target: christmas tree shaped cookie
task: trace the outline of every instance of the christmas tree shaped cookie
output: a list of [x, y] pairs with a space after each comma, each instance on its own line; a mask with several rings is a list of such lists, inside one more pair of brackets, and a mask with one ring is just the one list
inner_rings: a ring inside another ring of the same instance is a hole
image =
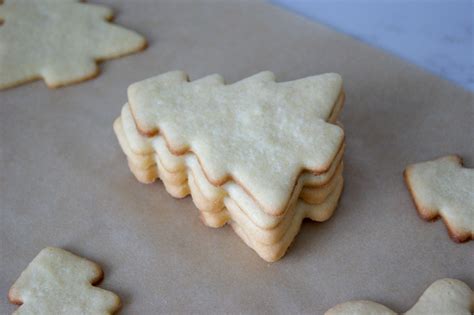
[[221, 185], [231, 179], [243, 185], [270, 214], [279, 215], [284, 207], [299, 175], [304, 169], [316, 174], [326, 172], [343, 143], [344, 134], [341, 128], [326, 121], [332, 112], [341, 91], [342, 81], [338, 74], [328, 74], [277, 84], [271, 72], [264, 72], [230, 85], [225, 85], [221, 76], [215, 75], [191, 82], [183, 72], [172, 72], [131, 85], [128, 90], [129, 104], [139, 130], [149, 136], [159, 133], [164, 137], [171, 152], [180, 155], [191, 151], [197, 156], [206, 176], [213, 185]]
[[341, 77], [336, 74], [326, 74], [278, 84], [271, 72], [263, 72], [233, 84], [226, 85], [218, 74], [190, 82], [184, 72], [175, 71], [133, 84], [128, 88], [128, 103], [123, 107], [121, 115], [114, 124], [114, 130], [127, 157], [130, 168], [139, 181], [149, 183], [160, 177], [170, 195], [179, 198], [191, 194], [205, 224], [212, 227], [218, 227], [228, 223], [245, 242], [267, 261], [275, 261], [283, 255], [298, 232], [303, 219], [308, 217], [316, 221], [328, 220], [336, 207], [342, 190], [342, 158], [344, 150], [344, 136], [342, 128], [335, 124], [344, 102]]
[[31, 0], [6, 0], [0, 7], [0, 19], [2, 23], [0, 27], [0, 89], [11, 87], [39, 78], [43, 78], [49, 87], [57, 87], [85, 80], [95, 76], [99, 73], [96, 61], [114, 58], [141, 50], [147, 45], [144, 38], [136, 33], [108, 22], [113, 16], [112, 11], [108, 8], [102, 6], [82, 3], [76, 0], [45, 0], [41, 1]]
[[463, 168], [461, 157], [454, 155], [450, 155], [430, 161], [409, 165], [404, 172], [406, 182], [420, 216], [426, 220], [430, 221], [435, 219], [441, 217], [445, 223], [452, 239], [457, 242], [462, 242], [474, 239], [474, 169]]
[[11, 302], [22, 305], [13, 314], [32, 314], [36, 315], [47, 314], [66, 314], [70, 315], [101, 314], [112, 314], [120, 308], [120, 302], [118, 295], [92, 285], [103, 279], [103, 272], [97, 264], [66, 251], [58, 248], [49, 247], [42, 250], [26, 268], [11, 288], [8, 295]]

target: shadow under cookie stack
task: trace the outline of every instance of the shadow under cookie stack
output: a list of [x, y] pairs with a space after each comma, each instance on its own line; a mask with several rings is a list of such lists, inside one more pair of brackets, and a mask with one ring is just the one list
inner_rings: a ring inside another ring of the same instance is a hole
[[212, 75], [190, 82], [184, 72], [174, 71], [132, 84], [128, 90], [128, 102], [123, 106], [120, 117], [114, 122], [114, 129], [122, 149], [127, 156], [129, 168], [140, 183], [151, 183], [160, 178], [169, 194], [176, 198], [182, 198], [190, 194], [204, 224], [210, 227], [220, 227], [228, 223], [245, 243], [267, 262], [275, 261], [283, 256], [299, 231], [303, 218], [321, 222], [329, 219], [337, 206], [343, 187], [344, 134], [342, 128], [336, 123], [345, 99], [340, 76], [332, 73], [309, 77], [293, 81], [276, 83], [272, 72], [263, 72], [227, 86], [219, 75]]

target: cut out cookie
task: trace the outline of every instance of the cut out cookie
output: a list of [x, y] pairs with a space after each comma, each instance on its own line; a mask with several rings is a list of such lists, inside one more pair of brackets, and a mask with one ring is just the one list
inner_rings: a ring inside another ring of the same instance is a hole
[[[471, 315], [474, 310], [474, 293], [466, 284], [459, 280], [446, 278], [438, 280], [429, 286], [413, 307], [404, 314], [409, 315]], [[351, 301], [337, 305], [326, 312], [325, 315], [395, 315], [397, 313], [382, 305], [371, 301]]]
[[103, 273], [99, 265], [86, 259], [77, 256], [59, 248], [48, 247], [42, 250], [27, 267], [10, 289], [8, 296], [10, 301], [15, 304], [22, 304], [13, 314], [32, 314], [36, 315], [47, 314], [82, 314], [112, 314], [120, 308], [120, 298], [112, 292], [92, 286], [103, 279]]
[[6, 0], [0, 7], [0, 19], [3, 23], [0, 27], [0, 89], [4, 89], [37, 79], [43, 78], [48, 86], [53, 88], [86, 80], [96, 76], [99, 72], [96, 61], [114, 58], [142, 50], [146, 45], [146, 41], [143, 37], [136, 33], [108, 22], [113, 16], [112, 11], [108, 8], [99, 5], [85, 4], [75, 0], [45, 0], [41, 1], [31, 0]]
[[189, 83], [185, 72], [174, 71], [132, 84], [128, 89], [128, 102], [138, 130], [149, 137], [159, 134], [164, 137], [171, 154], [182, 155], [191, 150], [197, 157], [206, 176], [213, 185], [220, 186], [231, 179], [243, 186], [270, 215], [281, 215], [285, 209], [298, 177], [304, 169], [318, 174], [327, 172], [343, 143], [344, 133], [340, 127], [328, 121], [343, 95], [341, 78], [338, 74], [330, 73], [287, 82], [276, 83], [272, 72], [263, 72], [226, 86], [221, 76], [211, 75]]
[[427, 220], [434, 220], [441, 216], [447, 227], [451, 238], [457, 242], [464, 242], [474, 238], [474, 169], [468, 169], [463, 167], [461, 157], [454, 155], [450, 155], [430, 161], [409, 165], [404, 172], [404, 177], [417, 209], [421, 217]]
[[275, 261], [283, 256], [298, 232], [303, 218], [309, 218], [315, 221], [324, 221], [330, 218], [338, 203], [343, 187], [342, 175], [344, 146], [343, 131], [336, 123], [344, 102], [341, 77], [336, 74], [327, 74], [276, 84], [272, 73], [264, 72], [227, 86], [219, 75], [211, 75], [190, 83], [183, 72], [175, 71], [133, 84], [128, 89], [129, 99], [113, 127], [127, 159], [130, 169], [139, 181], [149, 183], [160, 177], [166, 189], [173, 197], [180, 198], [190, 194], [205, 224], [212, 227], [220, 227], [228, 223], [248, 246], [252, 248], [266, 261]]

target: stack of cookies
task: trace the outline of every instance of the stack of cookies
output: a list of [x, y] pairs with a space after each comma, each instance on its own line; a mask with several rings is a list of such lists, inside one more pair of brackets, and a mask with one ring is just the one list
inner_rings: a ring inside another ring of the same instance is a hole
[[180, 198], [191, 195], [204, 223], [211, 227], [220, 227], [228, 223], [240, 237], [266, 261], [275, 261], [282, 257], [298, 232], [304, 218], [320, 221], [326, 221], [335, 210], [343, 187], [343, 171], [344, 132], [336, 122], [344, 102], [341, 76], [330, 73], [277, 84], [272, 72], [263, 72], [227, 86], [220, 75], [212, 75], [190, 82], [184, 72], [174, 71], [133, 84], [128, 89], [128, 100], [114, 124], [114, 130], [127, 157], [130, 170], [140, 182], [151, 183], [160, 177], [166, 189], [173, 197]]

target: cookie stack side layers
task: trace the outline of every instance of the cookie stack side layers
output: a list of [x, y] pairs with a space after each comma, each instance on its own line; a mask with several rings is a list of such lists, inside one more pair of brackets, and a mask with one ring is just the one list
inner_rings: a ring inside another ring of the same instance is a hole
[[[222, 227], [226, 222], [230, 224], [243, 240], [263, 258], [268, 261], [275, 261], [283, 255], [298, 231], [303, 219], [308, 217], [315, 221], [325, 221], [333, 214], [342, 189], [342, 169], [344, 163], [340, 162], [338, 166], [339, 171], [338, 180], [336, 180], [335, 170], [331, 178], [327, 174], [319, 175], [330, 178], [319, 188], [315, 186], [304, 187], [312, 190], [316, 190], [316, 194], [326, 195], [328, 200], [324, 199], [321, 203], [314, 206], [299, 199], [296, 204], [291, 205], [284, 216], [270, 216], [262, 210], [244, 212], [237, 202], [229, 196], [225, 196], [227, 190], [229, 195], [238, 196], [239, 203], [243, 204], [245, 209], [255, 209], [255, 203], [240, 186], [234, 183], [228, 183], [222, 188], [212, 186], [202, 174], [199, 180], [214, 191], [214, 195], [221, 196], [221, 199], [214, 200], [206, 198], [195, 183], [193, 173], [202, 173], [199, 167], [190, 168], [183, 176], [176, 176], [172, 179], [165, 169], [161, 168], [163, 172], [158, 171], [156, 167], [152, 167], [147, 170], [138, 170], [131, 168], [133, 173], [138, 177], [137, 172], [150, 173], [155, 175], [145, 175], [154, 180], [160, 176], [168, 193], [177, 198], [182, 198], [191, 193], [194, 203], [201, 212], [201, 220], [210, 227]], [[113, 125], [125, 152], [130, 151], [121, 127], [120, 117]], [[305, 177], [314, 178], [313, 182], [322, 181], [315, 176], [302, 175], [300, 179]], [[161, 165], [158, 154], [150, 154], [157, 159], [157, 164]], [[197, 160], [190, 155], [186, 160], [191, 162]], [[334, 187], [335, 192], [328, 190], [328, 187]], [[184, 178], [183, 182], [179, 183], [179, 177]], [[129, 165], [133, 165], [133, 162], [129, 161]], [[254, 206], [249, 207], [249, 203]]]
[[[140, 182], [150, 183], [159, 177], [171, 195], [178, 198], [191, 194], [194, 202], [201, 212], [201, 218], [206, 225], [216, 227], [229, 223], [240, 237], [265, 260], [274, 261], [283, 256], [299, 230], [302, 220], [307, 217], [317, 221], [327, 220], [336, 208], [343, 186], [342, 178], [344, 143], [343, 130], [335, 124], [344, 102], [342, 82], [338, 74], [328, 74], [277, 84], [271, 72], [264, 72], [230, 85], [224, 85], [221, 76], [213, 75], [189, 83], [184, 73], [176, 71], [133, 84], [129, 89], [129, 103], [123, 107], [121, 116], [114, 122], [114, 128], [131, 170]], [[252, 172], [259, 176], [263, 176], [265, 180], [243, 181]], [[155, 117], [163, 118], [153, 126]], [[187, 129], [182, 124], [194, 126]]]
[[[252, 198], [238, 185], [225, 184], [222, 188], [213, 186], [207, 179], [203, 173], [196, 158], [191, 154], [177, 157], [172, 155], [167, 149], [162, 138], [157, 136], [153, 138], [153, 145], [156, 149], [156, 153], [144, 155], [140, 155], [133, 153], [126, 136], [128, 133], [123, 131], [122, 124], [127, 125], [126, 121], [129, 116], [125, 115], [127, 111], [123, 110], [124, 115], [115, 122], [115, 130], [123, 149], [127, 156], [129, 161], [129, 165], [132, 171], [139, 180], [145, 183], [154, 181], [158, 176], [158, 172], [170, 193], [178, 198], [184, 197], [188, 194], [187, 190], [182, 193], [175, 194], [179, 187], [183, 187], [188, 178], [185, 170], [188, 164], [191, 174], [195, 174], [194, 178], [198, 183], [200, 187], [200, 191], [204, 193], [205, 197], [212, 200], [222, 199], [227, 193], [225, 190], [232, 196], [241, 200], [249, 208], [253, 207], [258, 208]], [[331, 181], [336, 173], [342, 173], [342, 162], [343, 146], [337, 155], [328, 172], [320, 175], [304, 174], [299, 177], [294, 192], [302, 190], [302, 196], [306, 196], [305, 200], [310, 203], [320, 203], [316, 200], [321, 198], [321, 192], [318, 188], [326, 188], [331, 186]], [[138, 134], [135, 129], [135, 135], [137, 138], [142, 137], [142, 140], [148, 140]], [[263, 218], [275, 218], [263, 212]], [[222, 206], [218, 207], [213, 207], [213, 211], [220, 210]], [[209, 207], [203, 207], [203, 211], [208, 211]], [[265, 228], [270, 228], [273, 226], [261, 226]], [[170, 185], [175, 189], [169, 190]], [[156, 158], [156, 163], [151, 162]], [[133, 139], [133, 137], [128, 137], [128, 139]]]

